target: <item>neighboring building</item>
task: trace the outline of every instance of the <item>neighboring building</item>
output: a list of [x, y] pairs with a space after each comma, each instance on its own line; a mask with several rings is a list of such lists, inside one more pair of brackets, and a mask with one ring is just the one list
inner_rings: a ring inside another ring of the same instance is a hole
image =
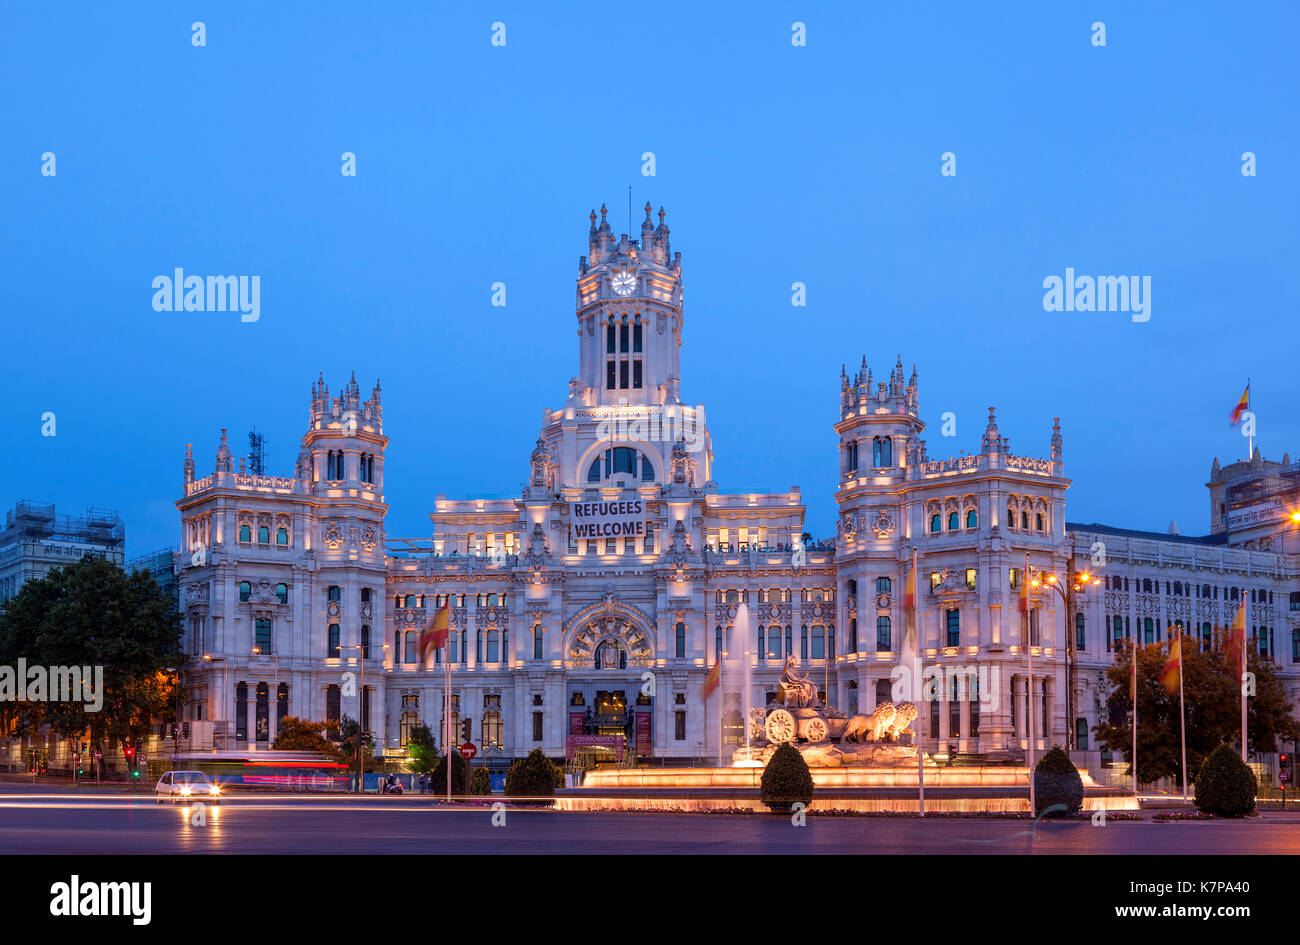
[[129, 560], [124, 567], [127, 572], [144, 571], [150, 574], [155, 580], [164, 594], [180, 607], [179, 590], [177, 576], [178, 554], [170, 549], [163, 549]]
[[0, 532], [0, 608], [19, 591], [27, 580], [41, 578], [53, 569], [63, 567], [87, 555], [97, 555], [121, 566], [124, 560], [125, 534], [123, 522], [117, 512], [89, 507], [82, 516], [56, 515], [55, 505], [22, 500], [6, 513], [4, 530]]
[[[940, 461], [927, 456], [916, 369], [907, 374], [900, 359], [879, 383], [867, 365], [841, 379], [838, 413], [828, 396], [826, 422], [839, 435], [836, 538], [807, 543], [801, 492], [725, 494], [713, 480], [713, 446], [702, 407], [681, 400], [682, 268], [661, 213], [656, 227], [648, 204], [639, 239], [614, 238], [602, 207], [577, 275], [578, 368], [561, 406], [546, 410], [520, 495], [510, 499], [434, 500], [432, 540], [389, 539], [384, 533], [384, 433], [378, 383], [364, 402], [355, 377], [332, 399], [323, 377], [312, 387], [308, 427], [292, 477], [236, 472], [223, 429], [213, 474], [199, 479], [187, 446], [180, 512], [182, 609], [191, 664], [189, 719], [211, 719], [237, 746], [266, 747], [286, 713], [319, 720], [357, 714], [387, 750], [399, 748], [416, 722], [442, 732], [444, 658], [452, 662], [453, 724], [468, 716], [484, 758], [623, 749], [662, 759], [709, 758], [742, 739], [740, 672], [724, 675], [725, 725], [719, 726], [719, 697], [701, 701], [701, 685], [720, 652], [749, 655], [751, 704], [763, 705], [792, 653], [845, 712], [870, 712], [878, 701], [896, 699], [895, 671], [909, 649], [906, 586], [917, 554], [922, 660], [949, 672], [923, 715], [927, 745], [995, 757], [1017, 755], [1027, 746], [1030, 711], [1040, 748], [1079, 732], [1083, 748], [1107, 703], [1103, 673], [1117, 631], [1163, 637], [1179, 619], [1187, 627], [1229, 622], [1234, 595], [1251, 594], [1261, 650], [1281, 662], [1291, 689], [1300, 681], [1300, 556], [1279, 544], [1295, 525], [1287, 517], [1232, 516], [1253, 501], [1244, 477], [1267, 478], [1268, 500], [1295, 509], [1298, 497], [1274, 488], [1296, 480], [1294, 467], [1255, 460], [1213, 473], [1212, 505], [1223, 504], [1224, 529], [1199, 540], [1065, 523], [1066, 479], [1061, 425], [1052, 424], [1046, 458], [1014, 454], [991, 409], [978, 453]], [[1026, 564], [1066, 578], [1070, 564], [1101, 576], [1068, 620], [1063, 601], [1047, 585], [1030, 589], [1027, 615], [1019, 609]], [[450, 646], [421, 666], [418, 633], [446, 600], [453, 607]], [[730, 636], [740, 604], [747, 602], [755, 627], [748, 642]], [[1293, 655], [1283, 662], [1276, 646], [1290, 638]], [[1105, 567], [1093, 564], [1104, 542]]]

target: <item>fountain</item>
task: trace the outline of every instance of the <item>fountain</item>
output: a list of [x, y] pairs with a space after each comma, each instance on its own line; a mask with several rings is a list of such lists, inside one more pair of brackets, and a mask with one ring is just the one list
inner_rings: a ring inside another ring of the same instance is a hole
[[749, 649], [752, 632], [750, 613], [747, 604], [742, 602], [738, 607], [733, 629], [733, 633], [739, 636], [742, 645], [740, 678], [742, 687], [741, 705], [745, 744], [743, 748], [738, 748], [733, 755], [732, 767], [764, 768], [765, 760], [754, 759], [751, 747], [751, 732], [753, 727], [752, 686], [752, 673]]

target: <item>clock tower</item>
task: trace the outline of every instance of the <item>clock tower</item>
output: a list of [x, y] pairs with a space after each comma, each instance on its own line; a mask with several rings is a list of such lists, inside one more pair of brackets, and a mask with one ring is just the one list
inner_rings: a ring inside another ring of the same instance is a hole
[[658, 211], [658, 226], [651, 221], [652, 207], [647, 201], [639, 241], [623, 233], [616, 242], [602, 204], [599, 226], [595, 209], [590, 213], [589, 254], [579, 258], [576, 311], [580, 338], [580, 381], [593, 394], [594, 405], [679, 405], [679, 372], [682, 319], [681, 253], [672, 254], [663, 208]]

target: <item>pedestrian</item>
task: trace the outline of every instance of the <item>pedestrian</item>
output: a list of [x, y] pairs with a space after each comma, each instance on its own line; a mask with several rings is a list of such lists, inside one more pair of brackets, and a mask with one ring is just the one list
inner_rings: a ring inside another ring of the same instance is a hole
[[427, 778], [425, 774], [421, 773], [419, 776], [419, 791], [422, 795], [426, 793], [426, 788]]

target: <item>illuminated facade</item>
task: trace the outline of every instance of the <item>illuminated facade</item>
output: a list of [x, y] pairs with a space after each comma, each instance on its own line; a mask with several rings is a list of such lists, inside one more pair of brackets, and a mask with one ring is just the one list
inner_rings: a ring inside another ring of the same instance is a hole
[[[762, 706], [792, 652], [844, 712], [870, 712], [878, 700], [897, 700], [894, 672], [906, 644], [905, 588], [916, 551], [923, 663], [950, 670], [923, 715], [927, 746], [995, 757], [1017, 754], [1027, 743], [1030, 710], [1040, 746], [1062, 741], [1077, 727], [1087, 742], [1106, 700], [1097, 678], [1108, 662], [1115, 631], [1163, 633], [1171, 620], [1231, 619], [1223, 600], [1199, 597], [1203, 585], [1265, 595], [1258, 619], [1292, 645], [1296, 616], [1297, 557], [1278, 547], [1235, 547], [1227, 530], [1196, 540], [1066, 524], [1064, 447], [1059, 424], [1044, 429], [1047, 457], [1013, 454], [991, 408], [979, 452], [944, 461], [929, 458], [920, 415], [918, 375], [898, 362], [879, 383], [868, 366], [841, 376], [839, 414], [825, 417], [839, 439], [837, 535], [819, 543], [807, 539], [801, 493], [727, 494], [713, 481], [713, 446], [702, 407], [682, 401], [679, 352], [683, 340], [682, 267], [661, 212], [656, 226], [648, 203], [639, 238], [614, 237], [602, 211], [591, 215], [588, 254], [579, 261], [576, 306], [580, 366], [561, 405], [548, 411], [529, 459], [528, 482], [516, 499], [435, 500], [431, 541], [405, 541], [385, 535], [383, 418], [378, 383], [365, 401], [354, 378], [332, 399], [323, 377], [312, 388], [309, 426], [292, 477], [257, 476], [235, 467], [223, 430], [213, 475], [198, 480], [187, 448], [180, 510], [182, 535], [181, 601], [191, 665], [189, 718], [213, 719], [232, 747], [267, 747], [283, 714], [318, 719], [360, 715], [386, 752], [397, 751], [416, 722], [441, 732], [444, 658], [450, 660], [455, 724], [468, 717], [481, 757], [509, 759], [539, 747], [552, 756], [632, 752], [660, 758], [716, 757], [741, 731], [736, 677], [724, 677], [725, 727], [718, 697], [700, 698], [705, 676], [723, 648], [751, 663], [751, 703]], [[1053, 590], [1032, 588], [1027, 618], [1018, 606], [1027, 556], [1030, 567], [1066, 576], [1069, 561], [1102, 577], [1069, 620]], [[628, 537], [577, 538], [574, 509], [583, 503], [625, 503], [645, 526]], [[453, 606], [451, 644], [422, 665], [417, 652], [418, 632], [448, 598]], [[740, 603], [747, 603], [755, 626], [746, 642], [729, 636]], [[1076, 672], [1066, 673], [1067, 644], [1079, 650]], [[1107, 565], [1095, 567], [1096, 542], [1105, 542]], [[1033, 648], [1033, 675], [1027, 673], [1026, 635]]]

